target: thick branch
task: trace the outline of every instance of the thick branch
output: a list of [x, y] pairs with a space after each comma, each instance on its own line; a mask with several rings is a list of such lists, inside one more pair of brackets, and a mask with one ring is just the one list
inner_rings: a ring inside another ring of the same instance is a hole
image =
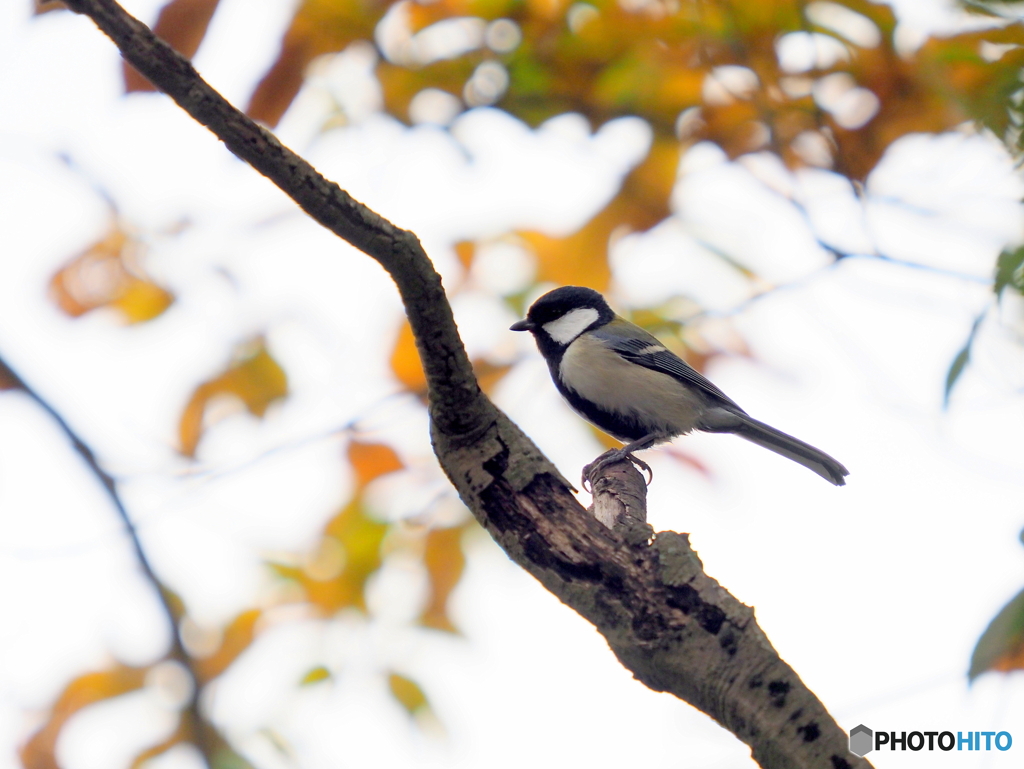
[[[753, 619], [753, 613], [705, 575], [684, 534], [658, 533], [630, 514], [611, 530], [585, 511], [572, 494], [571, 487], [525, 435], [479, 391], [439, 278], [415, 236], [399, 229], [359, 203], [235, 109], [198, 76], [192, 66], [111, 0], [66, 0], [72, 9], [90, 16], [136, 68], [221, 139], [237, 155], [273, 181], [317, 221], [378, 261], [396, 282], [415, 336], [429, 384], [432, 439], [439, 461], [465, 503], [511, 557], [571, 607], [596, 625], [623, 664], [652, 689], [671, 692], [706, 712], [747, 743], [762, 766], [784, 769], [865, 769], [869, 764], [847, 752], [846, 736], [814, 696], [779, 657]], [[634, 490], [625, 489], [623, 498], [635, 499]]]

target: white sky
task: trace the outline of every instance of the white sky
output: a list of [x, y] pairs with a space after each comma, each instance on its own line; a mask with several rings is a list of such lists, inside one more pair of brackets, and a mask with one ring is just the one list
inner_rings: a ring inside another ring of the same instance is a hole
[[[968, 689], [964, 675], [973, 644], [992, 617], [1024, 584], [1024, 552], [1018, 540], [1024, 475], [1020, 306], [989, 315], [948, 413], [940, 408], [944, 374], [978, 313], [992, 301], [985, 280], [1002, 245], [1021, 237], [1021, 181], [996, 141], [956, 134], [903, 139], [869, 181], [867, 209], [857, 207], [845, 183], [819, 171], [790, 176], [765, 157], [728, 164], [713, 147], [696, 147], [684, 160], [674, 219], [616, 246], [614, 300], [624, 306], [663, 301], [681, 292], [726, 315], [751, 291], [701, 245], [724, 248], [773, 281], [797, 284], [730, 315], [756, 357], [719, 359], [711, 377], [750, 413], [829, 451], [851, 469], [848, 487], [836, 490], [798, 466], [730, 436], [693, 436], [676, 442], [713, 468], [710, 481], [655, 450], [649, 514], [655, 527], [688, 531], [709, 573], [751, 606], [776, 647], [847, 729], [859, 723], [886, 730], [1010, 730], [1018, 742], [1009, 753], [872, 753], [875, 766], [1010, 767], [1024, 745], [1024, 686], [1019, 676], [987, 676]], [[398, 397], [378, 350], [391, 342], [401, 316], [396, 292], [376, 264], [309, 222], [282, 196], [160, 95], [121, 98], [117, 52], [87, 21], [64, 13], [29, 19], [27, 0], [4, 0], [0, 16], [0, 352], [63, 413], [123, 481], [124, 495], [159, 573], [184, 596], [198, 622], [220, 623], [258, 599], [265, 554], [308, 545], [351, 488], [331, 431], [357, 417], [367, 436], [395, 442], [412, 470], [377, 486], [375, 499], [393, 515], [416, 512], [445, 487], [430, 454], [422, 412]], [[452, 602], [460, 639], [408, 628], [424, 584], [415, 566], [394, 562], [371, 587], [372, 621], [280, 619], [219, 685], [211, 706], [216, 720], [260, 766], [475, 767], [658, 765], [715, 769], [753, 766], [744, 745], [688, 705], [635, 683], [594, 631], [478, 535], [469, 541], [469, 569]], [[475, 274], [463, 276], [450, 245], [460, 239], [495, 237], [513, 227], [568, 232], [603, 204], [646, 143], [644, 126], [624, 120], [593, 133], [582, 120], [567, 116], [533, 131], [496, 111], [469, 112], [452, 129], [406, 128], [365, 108], [367, 59], [358, 51], [325, 69], [284, 119], [281, 137], [364, 203], [419, 234], [446, 280], [471, 352], [523, 361], [500, 387], [497, 399], [571, 478], [598, 450], [586, 427], [561, 404], [530, 341], [505, 331], [514, 318], [487, 292], [529, 280], [529, 260], [504, 245]], [[134, 664], [150, 662], [165, 648], [167, 630], [106, 500], [50, 421], [20, 395], [0, 398], [0, 767], [17, 766], [16, 749], [69, 678], [114, 656]], [[147, 266], [179, 299], [161, 319], [127, 329], [102, 312], [70, 321], [45, 298], [48, 279], [60, 265], [104, 232], [107, 214], [99, 186], [150, 243]], [[217, 425], [200, 447], [201, 476], [190, 476], [174, 451], [176, 417], [194, 385], [218, 371], [237, 342], [261, 331], [288, 372], [293, 395], [261, 423], [239, 414]], [[290, 3], [224, 0], [196, 65], [226, 96], [241, 104], [275, 53]], [[66, 769], [117, 768], [171, 727], [170, 709], [156, 686], [83, 713], [70, 724], [59, 747]], [[413, 727], [387, 694], [380, 672], [392, 666], [422, 682], [444, 727]], [[803, 202], [818, 234], [857, 252], [872, 247], [955, 275], [855, 258], [831, 268], [790, 198]], [[330, 94], [341, 89], [363, 121], [320, 135]], [[932, 4], [900, 3], [910, 33], [946, 23]], [[295, 686], [318, 663], [337, 673], [337, 685]], [[137, 0], [126, 7], [152, 22], [158, 0]], [[157, 762], [168, 769], [197, 764], [184, 750]], [[274, 749], [267, 728], [288, 740], [292, 760]], [[704, 331], [725, 336], [729, 327], [711, 316]], [[181, 235], [161, 235], [185, 218], [192, 223]]]

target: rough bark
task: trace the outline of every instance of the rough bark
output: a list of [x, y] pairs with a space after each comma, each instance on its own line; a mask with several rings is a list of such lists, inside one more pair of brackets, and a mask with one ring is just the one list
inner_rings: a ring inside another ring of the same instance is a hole
[[433, 446], [442, 467], [473, 514], [513, 559], [602, 633], [621, 662], [651, 689], [670, 692], [701, 709], [749, 745], [760, 766], [776, 769], [867, 769], [868, 762], [848, 753], [846, 735], [773, 648], [754, 620], [754, 613], [706, 575], [685, 534], [653, 531], [638, 511], [642, 481], [635, 470], [612, 467], [595, 485], [599, 494], [612, 493], [612, 505], [626, 505], [627, 515], [612, 513], [605, 526], [578, 503], [569, 484], [528, 438], [479, 389], [457, 330], [441, 281], [415, 235], [398, 228], [358, 202], [232, 106], [200, 78], [192, 66], [111, 0], [66, 0], [71, 10], [88, 15], [114, 41], [127, 61], [226, 144], [233, 153], [273, 181], [315, 220], [380, 263], [397, 283], [428, 379]]

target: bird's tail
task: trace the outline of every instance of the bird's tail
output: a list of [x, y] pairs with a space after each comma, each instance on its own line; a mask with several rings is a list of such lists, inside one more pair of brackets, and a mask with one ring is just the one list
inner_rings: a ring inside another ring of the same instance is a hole
[[727, 432], [732, 433], [790, 459], [806, 467], [837, 486], [845, 485], [845, 477], [850, 473], [842, 464], [824, 452], [802, 441], [743, 414], [732, 413], [733, 419], [729, 419], [727, 424], [716, 425], [709, 430], [715, 432]]

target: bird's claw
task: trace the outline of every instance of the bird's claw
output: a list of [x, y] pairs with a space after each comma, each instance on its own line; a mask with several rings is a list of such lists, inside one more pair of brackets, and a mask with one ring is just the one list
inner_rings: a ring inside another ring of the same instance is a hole
[[590, 480], [592, 476], [610, 464], [624, 460], [628, 460], [641, 471], [647, 474], [646, 485], [649, 486], [653, 480], [653, 472], [650, 466], [645, 462], [632, 454], [621, 449], [611, 449], [584, 467], [582, 471], [582, 483], [584, 490], [593, 493], [593, 486]]

